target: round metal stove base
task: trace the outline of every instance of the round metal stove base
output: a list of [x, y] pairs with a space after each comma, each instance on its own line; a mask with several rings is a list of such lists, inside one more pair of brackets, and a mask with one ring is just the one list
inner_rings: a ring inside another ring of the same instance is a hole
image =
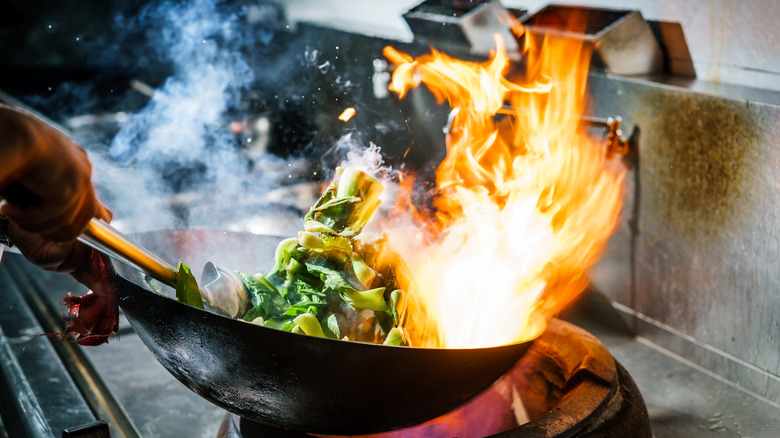
[[[625, 437], [652, 438], [646, 406], [636, 385], [628, 373], [593, 335], [565, 321], [550, 319], [547, 331], [537, 339], [512, 370], [482, 394], [455, 411], [416, 427], [372, 436], [379, 437], [492, 436], [498, 437], [549, 438], [555, 437], [612, 438]], [[217, 438], [283, 438], [312, 436], [302, 432], [283, 430], [247, 421], [234, 414], [227, 414], [223, 419]]]

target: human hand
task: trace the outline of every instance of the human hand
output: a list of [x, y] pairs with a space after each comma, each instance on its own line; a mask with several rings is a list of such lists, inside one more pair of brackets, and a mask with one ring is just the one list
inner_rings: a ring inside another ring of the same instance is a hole
[[63, 242], [55, 242], [38, 235], [23, 230], [10, 222], [6, 231], [8, 237], [28, 260], [45, 269], [52, 271], [71, 274], [76, 280], [88, 287], [90, 291], [82, 296], [76, 296], [69, 293], [60, 302], [68, 308], [68, 324], [61, 338], [72, 337], [75, 342], [84, 345], [97, 345], [107, 342], [109, 338], [118, 333], [118, 299], [113, 281], [109, 280], [111, 269], [106, 267], [106, 257], [79, 241]]
[[[91, 180], [91, 166], [85, 151], [72, 142], [67, 136], [30, 114], [10, 107], [0, 105], [0, 197], [2, 202], [0, 213], [12, 221], [17, 234], [24, 232], [37, 234], [41, 241], [35, 241], [35, 254], [41, 251], [48, 255], [62, 254], [63, 248], [56, 246], [54, 242], [70, 242], [66, 247], [73, 246], [72, 242], [82, 231], [93, 216], [109, 221], [112, 213], [97, 200]], [[41, 261], [49, 257], [35, 257]], [[24, 239], [37, 239], [25, 235]]]

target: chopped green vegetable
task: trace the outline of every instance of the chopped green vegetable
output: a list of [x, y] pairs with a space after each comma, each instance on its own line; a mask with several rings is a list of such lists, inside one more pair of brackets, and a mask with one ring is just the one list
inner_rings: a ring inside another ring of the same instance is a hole
[[272, 275], [280, 270], [289, 263], [291, 256], [292, 251], [297, 247], [298, 243], [298, 238], [289, 238], [282, 241], [277, 247], [275, 255], [276, 264], [273, 269], [269, 276]]
[[[247, 290], [247, 310], [241, 317], [245, 321], [271, 328], [322, 337], [399, 345], [405, 344], [405, 338], [401, 329], [403, 292], [397, 288], [395, 269], [387, 264], [377, 265], [385, 240], [362, 242], [356, 239], [378, 206], [382, 187], [376, 179], [358, 169], [337, 169], [338, 177], [304, 217], [304, 229], [295, 237], [282, 240], [276, 249], [274, 266], [265, 274], [237, 273]], [[179, 280], [177, 286], [177, 299], [203, 309], [203, 303], [197, 285], [188, 268], [182, 264], [179, 269]]]
[[365, 291], [346, 292], [342, 297], [344, 301], [348, 303], [355, 309], [367, 309], [377, 311], [385, 311], [388, 307], [384, 297], [385, 287], [381, 287]]
[[376, 276], [376, 272], [363, 261], [361, 257], [357, 254], [355, 254], [352, 259], [352, 266], [358, 280], [361, 284], [368, 287]]
[[395, 327], [390, 330], [383, 345], [394, 345], [396, 346], [404, 344], [404, 338], [403, 333], [400, 328]]
[[[268, 274], [240, 275], [250, 291], [252, 306], [243, 319], [249, 321], [261, 321], [265, 326], [330, 338], [385, 342], [387, 337], [399, 324], [398, 310], [402, 294], [395, 283], [395, 273], [387, 271], [387, 266], [381, 274], [376, 264], [384, 240], [368, 243], [359, 242], [356, 238], [378, 206], [382, 187], [376, 179], [356, 169], [337, 169], [338, 177], [304, 217], [304, 230], [299, 232], [298, 237], [282, 240], [277, 249], [275, 266]], [[391, 342], [403, 343], [404, 338], [395, 334]]]
[[323, 328], [327, 337], [335, 339], [340, 339], [340, 329], [338, 325], [338, 321], [336, 315], [333, 313], [329, 313], [323, 320], [324, 326]]
[[298, 240], [299, 244], [305, 248], [310, 249], [315, 249], [323, 247], [323, 240], [319, 236], [314, 233], [307, 231], [300, 231], [299, 233]]
[[326, 192], [310, 210], [304, 218], [304, 227], [306, 231], [337, 234], [346, 237], [351, 237], [359, 234], [380, 203], [379, 197], [383, 190], [382, 185], [376, 179], [361, 171], [351, 168], [343, 169], [339, 168], [337, 171], [339, 178], [333, 182]]
[[296, 326], [301, 328], [304, 333], [311, 336], [316, 336], [323, 337], [325, 336], [319, 322], [315, 316], [309, 313], [303, 313], [295, 318], [293, 321], [296, 325]]
[[182, 263], [179, 263], [177, 274], [176, 291], [176, 299], [181, 302], [202, 309], [204, 309], [203, 299], [202, 299], [198, 285], [188, 266]]

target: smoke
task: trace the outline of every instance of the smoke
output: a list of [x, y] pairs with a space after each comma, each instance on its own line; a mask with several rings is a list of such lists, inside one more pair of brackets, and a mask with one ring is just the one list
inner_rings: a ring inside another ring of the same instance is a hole
[[[357, 132], [338, 139], [347, 127], [339, 122], [330, 125], [319, 116], [332, 111], [334, 120], [346, 95], [359, 100], [361, 89], [350, 76], [352, 62], [348, 66], [340, 57], [339, 44], [313, 39], [311, 34], [293, 36], [286, 30], [278, 9], [269, 3], [238, 4], [221, 0], [194, 0], [189, 2], [160, 0], [145, 4], [130, 1], [114, 15], [112, 33], [92, 40], [90, 65], [102, 72], [114, 72], [90, 89], [89, 84], [63, 85], [43, 98], [50, 107], [57, 108], [64, 92], [78, 106], [63, 111], [66, 126], [75, 130], [74, 139], [88, 150], [94, 165], [96, 183], [101, 200], [114, 211], [115, 225], [127, 232], [190, 227], [228, 228], [233, 215], [251, 217], [270, 203], [283, 204], [285, 215], [293, 214], [289, 193], [309, 192], [279, 190], [297, 182], [330, 179], [336, 164], [346, 157], [349, 163], [389, 181], [393, 171], [382, 169], [379, 148], [359, 140]], [[99, 117], [120, 115], [106, 128], [96, 122], [77, 128], [66, 118], [87, 113]], [[125, 90], [128, 79], [149, 83], [152, 91], [137, 92], [138, 88]], [[265, 130], [265, 154], [258, 132]], [[304, 154], [314, 155], [314, 160], [304, 158]]]
[[127, 164], [132, 163], [156, 169], [175, 186], [192, 179], [218, 180], [233, 189], [237, 183], [236, 172], [241, 166], [242, 160], [224, 116], [228, 108], [234, 107], [240, 100], [242, 90], [248, 88], [255, 77], [240, 52], [229, 43], [239, 37], [237, 30], [238, 14], [221, 14], [212, 0], [198, 0], [181, 4], [166, 2], [146, 10], [138, 18], [138, 24], [148, 29], [148, 35], [158, 50], [166, 50], [160, 55], [172, 61], [174, 73], [155, 92], [147, 106], [133, 116], [122, 127], [110, 146], [111, 155], [120, 163]]
[[113, 159], [101, 154], [90, 154], [90, 159], [96, 171], [95, 179], [101, 199], [112, 211], [114, 215], [113, 225], [122, 231], [131, 232], [165, 229], [175, 229], [181, 227], [180, 219], [171, 211], [167, 198], [159, 195], [165, 190], [158, 176], [153, 170], [140, 167], [129, 167], [117, 166]]
[[378, 177], [385, 173], [389, 169], [382, 167], [383, 161], [380, 148], [371, 142], [368, 147], [364, 147], [359, 140], [353, 138], [353, 133], [348, 133], [340, 138], [335, 144], [333, 151], [335, 155], [344, 157], [340, 163], [340, 167], [352, 167]]
[[[234, 205], [251, 191], [262, 191], [267, 187], [278, 186], [279, 175], [264, 176], [244, 154], [235, 135], [230, 129], [229, 111], [238, 105], [245, 90], [249, 89], [255, 78], [241, 49], [251, 37], [242, 32], [243, 10], [215, 0], [196, 0], [187, 2], [166, 1], [153, 3], [140, 10], [116, 16], [117, 33], [143, 30], [145, 42], [142, 50], [134, 46], [143, 65], [170, 65], [171, 74], [154, 92], [147, 104], [138, 111], [128, 116], [111, 142], [107, 156], [100, 155], [94, 158], [101, 195], [115, 212], [115, 217], [133, 231], [191, 226], [192, 215], [187, 211], [193, 202]], [[199, 221], [209, 214], [198, 214]]]

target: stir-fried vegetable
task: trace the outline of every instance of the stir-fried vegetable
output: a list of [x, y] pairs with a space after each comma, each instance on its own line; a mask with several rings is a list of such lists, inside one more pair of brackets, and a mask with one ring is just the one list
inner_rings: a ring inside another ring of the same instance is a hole
[[179, 263], [177, 272], [176, 293], [177, 300], [201, 309], [204, 308], [203, 300], [199, 291], [198, 284], [189, 267], [183, 263]]
[[383, 190], [382, 185], [374, 178], [359, 170], [353, 168], [337, 169], [338, 177], [325, 193], [311, 209], [304, 218], [304, 227], [307, 232], [318, 232], [346, 237], [351, 237], [359, 234], [380, 203], [379, 197]]
[[[379, 197], [383, 189], [379, 181], [358, 169], [337, 169], [337, 177], [304, 217], [304, 230], [299, 232], [298, 237], [283, 240], [276, 249], [275, 264], [269, 272], [253, 274], [237, 273], [248, 290], [249, 301], [246, 313], [238, 316], [246, 321], [272, 328], [315, 336], [398, 345], [407, 344], [402, 327], [403, 292], [397, 283], [395, 268], [391, 264], [381, 262], [386, 239], [358, 240], [358, 236], [380, 203]], [[177, 298], [190, 303], [192, 286], [189, 282], [181, 282], [190, 286], [182, 291], [177, 290]]]

